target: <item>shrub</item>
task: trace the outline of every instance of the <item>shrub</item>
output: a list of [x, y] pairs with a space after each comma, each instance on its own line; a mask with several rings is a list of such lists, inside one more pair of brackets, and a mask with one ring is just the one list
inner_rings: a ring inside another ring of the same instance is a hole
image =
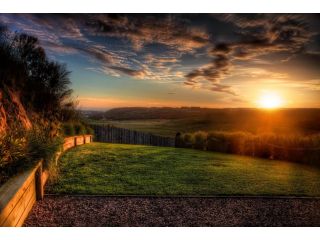
[[228, 143], [227, 142], [224, 134], [223, 133], [215, 132], [211, 132], [208, 134], [207, 141], [207, 150], [212, 151], [223, 152], [227, 152]]
[[36, 162], [43, 158], [44, 161], [44, 166], [47, 170], [51, 164], [55, 161], [56, 154], [60, 149], [63, 143], [63, 139], [59, 136], [51, 137], [51, 129], [43, 127], [40, 127], [34, 123], [34, 127], [30, 130], [26, 131], [18, 127], [10, 130], [0, 139], [0, 184], [4, 183], [8, 178], [20, 172], [21, 171], [33, 166]]
[[83, 124], [79, 123], [75, 123], [74, 126], [75, 134], [77, 135], [81, 135], [86, 134], [86, 129]]
[[47, 168], [55, 159], [57, 152], [61, 151], [61, 149], [63, 142], [63, 138], [58, 136], [51, 138], [49, 134], [50, 134], [48, 130], [39, 128], [35, 128], [27, 134], [27, 147], [28, 157], [32, 159], [38, 160], [43, 159], [44, 161], [44, 167]]
[[184, 147], [184, 143], [183, 138], [180, 132], [177, 132], [175, 138], [175, 147], [179, 148], [183, 148]]
[[86, 129], [86, 134], [94, 135], [94, 131], [91, 127], [87, 126], [85, 127]]
[[193, 144], [193, 135], [189, 133], [186, 133], [182, 135], [183, 146], [187, 148], [191, 148]]
[[245, 145], [248, 140], [251, 136], [245, 133], [241, 132], [234, 132], [230, 133], [225, 133], [228, 144], [227, 152], [230, 153], [244, 155], [245, 151]]
[[280, 135], [268, 133], [254, 135], [246, 132], [210, 132], [207, 134], [203, 132], [197, 132], [193, 134], [188, 133], [183, 134], [181, 138], [183, 143], [180, 147], [186, 147], [188, 148], [192, 146], [197, 149], [206, 149], [209, 151], [213, 151], [226, 153], [243, 155], [271, 159], [283, 160], [320, 166], [320, 134], [307, 136], [297, 135]]
[[74, 127], [72, 123], [64, 123], [62, 126], [62, 128], [64, 136], [73, 136], [75, 135], [75, 131]]
[[197, 131], [199, 132], [194, 133], [193, 140], [193, 146], [195, 149], [199, 149], [204, 150], [207, 148], [207, 133], [201, 131]]
[[83, 124], [79, 122], [78, 123], [66, 122], [68, 123], [64, 123], [62, 126], [63, 135], [66, 136], [73, 136], [78, 135], [89, 134], [93, 135], [94, 134], [94, 130], [89, 126], [85, 124]]
[[8, 131], [6, 135], [2, 136], [0, 140], [0, 184], [4, 182], [11, 176], [15, 174], [20, 171], [22, 163], [24, 163], [26, 159], [27, 154], [26, 139], [22, 130], [17, 129], [13, 129]]

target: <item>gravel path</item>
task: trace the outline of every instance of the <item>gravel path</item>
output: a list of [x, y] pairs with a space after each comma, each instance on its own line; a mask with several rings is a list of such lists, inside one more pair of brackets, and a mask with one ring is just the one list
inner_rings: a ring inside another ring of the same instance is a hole
[[46, 196], [43, 201], [37, 202], [25, 223], [25, 226], [191, 226], [306, 226], [320, 226], [320, 199], [287, 198], [223, 197], [201, 198], [173, 197], [103, 197], [69, 196]]

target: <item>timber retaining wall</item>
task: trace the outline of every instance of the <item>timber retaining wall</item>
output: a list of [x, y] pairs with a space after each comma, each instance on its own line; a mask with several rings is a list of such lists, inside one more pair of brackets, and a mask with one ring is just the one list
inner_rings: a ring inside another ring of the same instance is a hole
[[[24, 222], [32, 208], [34, 204], [37, 200], [42, 200], [44, 195], [44, 188], [46, 183], [49, 176], [48, 171], [43, 171], [43, 161], [39, 161], [37, 165], [33, 168], [18, 175], [12, 178], [2, 186], [0, 188], [0, 226], [7, 227], [22, 226]], [[66, 137], [64, 143], [62, 152], [70, 148], [80, 145], [92, 142], [93, 138], [92, 135], [85, 135], [81, 136]], [[61, 155], [61, 153], [57, 153], [57, 157]]]

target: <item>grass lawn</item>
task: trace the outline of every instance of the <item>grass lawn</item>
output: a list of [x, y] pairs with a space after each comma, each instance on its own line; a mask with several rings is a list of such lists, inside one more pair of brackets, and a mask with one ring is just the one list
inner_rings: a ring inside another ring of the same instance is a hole
[[180, 149], [164, 147], [100, 143], [92, 143], [69, 150], [60, 158], [60, 178], [55, 184], [49, 185], [49, 192], [53, 193], [96, 194], [119, 195], [127, 194], [132, 195], [283, 195], [306, 196], [320, 196], [320, 170], [298, 164], [239, 156], [188, 149]]

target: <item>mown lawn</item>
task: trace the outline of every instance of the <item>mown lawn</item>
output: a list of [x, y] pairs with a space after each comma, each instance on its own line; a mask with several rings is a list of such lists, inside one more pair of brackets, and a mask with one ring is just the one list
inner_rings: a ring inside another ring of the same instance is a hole
[[320, 196], [320, 170], [302, 165], [279, 161], [275, 161], [232, 155], [187, 149], [133, 145], [98, 143], [86, 144], [65, 152], [60, 161], [60, 178], [55, 184], [49, 185], [48, 192], [55, 193], [83, 194], [130, 195], [281, 195], [304, 196]]

